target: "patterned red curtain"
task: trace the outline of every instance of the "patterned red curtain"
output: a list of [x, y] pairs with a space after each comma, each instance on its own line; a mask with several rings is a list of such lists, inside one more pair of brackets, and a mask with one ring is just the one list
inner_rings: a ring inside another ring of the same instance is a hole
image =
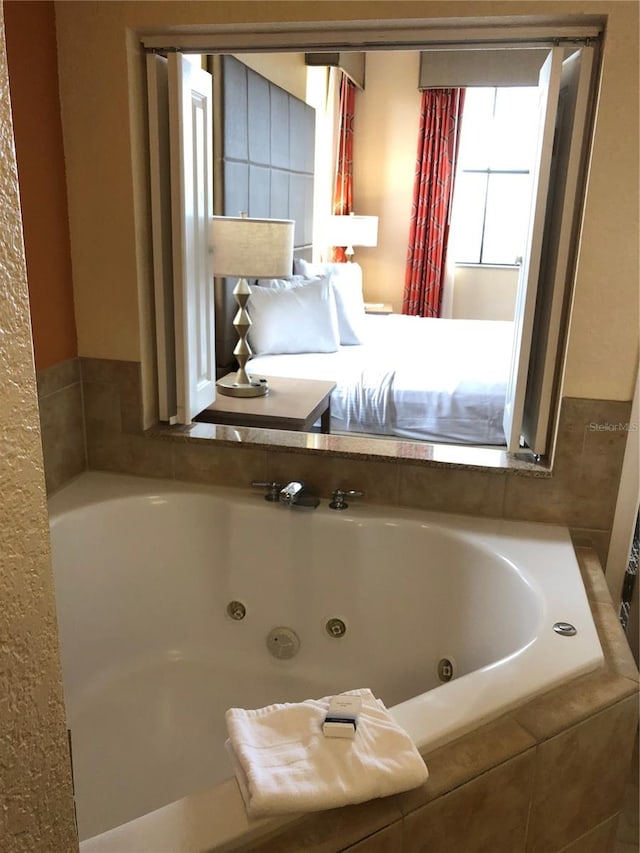
[[[337, 163], [333, 202], [333, 215], [346, 215], [352, 212], [353, 208], [352, 196], [353, 192], [353, 132], [356, 88], [354, 83], [343, 73], [340, 85], [340, 114], [339, 118]], [[332, 262], [346, 262], [345, 247], [334, 247], [332, 251]]]
[[449, 218], [455, 174], [455, 166], [459, 144], [459, 131], [465, 94], [465, 89], [430, 89], [423, 91], [422, 98], [416, 170], [402, 310], [404, 314], [428, 317], [440, 317], [449, 227]]

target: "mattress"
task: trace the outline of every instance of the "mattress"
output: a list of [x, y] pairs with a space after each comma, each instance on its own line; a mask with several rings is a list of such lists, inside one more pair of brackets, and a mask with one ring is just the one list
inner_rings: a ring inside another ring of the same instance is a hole
[[333, 432], [356, 432], [442, 442], [505, 445], [502, 421], [511, 354], [514, 325], [510, 322], [421, 318], [402, 315], [367, 315], [363, 345], [341, 346], [336, 352], [257, 356], [250, 360], [247, 369], [250, 374], [336, 381], [336, 386], [331, 398], [331, 428]]

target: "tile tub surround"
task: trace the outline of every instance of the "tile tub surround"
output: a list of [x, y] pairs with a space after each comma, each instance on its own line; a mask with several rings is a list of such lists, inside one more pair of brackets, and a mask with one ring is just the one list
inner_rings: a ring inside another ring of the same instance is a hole
[[[607, 853], [614, 841], [637, 721], [638, 673], [613, 609], [597, 554], [606, 551], [624, 446], [624, 431], [593, 430], [590, 425], [625, 423], [630, 409], [625, 403], [564, 399], [554, 476], [530, 466], [509, 470], [505, 455], [459, 447], [459, 463], [434, 461], [431, 448], [377, 440], [353, 453], [344, 439], [331, 455], [315, 452], [334, 437], [219, 427], [199, 423], [189, 428], [142, 430], [139, 364], [80, 358], [78, 367], [61, 368], [59, 377], [40, 376], [40, 399], [54, 402], [58, 393], [82, 384], [88, 468], [207, 483], [239, 485], [253, 480], [305, 476], [326, 497], [337, 485], [365, 489], [368, 502], [562, 523], [570, 526], [607, 662], [603, 670], [584, 676], [425, 756], [432, 776], [419, 790], [385, 800], [302, 818], [268, 838], [254, 838], [238, 849], [277, 852], [354, 850], [358, 853], [438, 853], [458, 849], [467, 853], [589, 853]], [[47, 480], [54, 485], [69, 469], [60, 463]], [[381, 448], [399, 454], [396, 459], [382, 458], [375, 453]], [[478, 468], [479, 462], [499, 460], [493, 469]], [[71, 433], [85, 446], [76, 426]], [[447, 826], [447, 835], [438, 835], [439, 825]], [[146, 817], [145, 834], [155, 823]], [[202, 796], [203, 813], [207, 812], [206, 791]], [[500, 796], [507, 785], [509, 797]], [[550, 789], [546, 781], [558, 779]]]
[[624, 428], [630, 417], [630, 403], [569, 398], [563, 399], [554, 472], [517, 460], [500, 451], [460, 446], [430, 445], [384, 439], [344, 438], [338, 436], [228, 427], [200, 423], [185, 427], [158, 426], [143, 432], [140, 363], [80, 358], [86, 429], [87, 468], [220, 485], [247, 485], [253, 480], [307, 479], [325, 499], [337, 487], [363, 489], [368, 502], [461, 513], [563, 524], [575, 530], [579, 544], [593, 545], [604, 559], [608, 545], [627, 433]]
[[[431, 775], [425, 785], [407, 793], [331, 811], [313, 814], [291, 821], [268, 826], [258, 821], [244, 843], [222, 849], [260, 853], [340, 853], [452, 853], [614, 853], [617, 824], [625, 803], [625, 792], [638, 722], [639, 674], [615, 616], [597, 556], [591, 548], [575, 549], [605, 655], [605, 666], [536, 698], [451, 743], [423, 754]], [[205, 791], [190, 798], [184, 814], [181, 810], [178, 845], [174, 817], [167, 818], [162, 809], [111, 833], [82, 845], [86, 853], [112, 853], [112, 849], [140, 853], [213, 849], [207, 845], [206, 821], [212, 810]]]

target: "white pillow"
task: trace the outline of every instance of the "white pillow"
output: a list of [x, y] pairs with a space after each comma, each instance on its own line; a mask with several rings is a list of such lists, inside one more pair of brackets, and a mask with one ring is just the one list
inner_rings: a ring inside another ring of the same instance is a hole
[[252, 325], [249, 332], [249, 343], [255, 355], [276, 354], [287, 354], [311, 352], [336, 352], [339, 342], [335, 300], [330, 282], [326, 278], [300, 286], [278, 287], [254, 287], [248, 305]]
[[278, 279], [257, 279], [256, 284], [257, 286], [278, 289], [285, 289], [290, 287], [308, 283], [308, 278], [302, 275], [293, 275]]
[[364, 343], [365, 310], [364, 306], [362, 280], [362, 270], [359, 264], [352, 263], [332, 264], [333, 270], [330, 275], [330, 279], [335, 295], [340, 341], [341, 345], [356, 345]]
[[300, 258], [293, 258], [293, 271], [294, 275], [301, 275], [307, 278], [318, 276], [318, 275], [323, 276], [333, 271], [332, 268], [338, 265], [337, 264], [329, 263], [312, 263]]
[[339, 332], [341, 345], [358, 345], [364, 342], [365, 311], [364, 306], [362, 280], [362, 269], [358, 263], [311, 263], [297, 257], [294, 261], [294, 278], [300, 276], [309, 277], [321, 275], [329, 275], [335, 293]]

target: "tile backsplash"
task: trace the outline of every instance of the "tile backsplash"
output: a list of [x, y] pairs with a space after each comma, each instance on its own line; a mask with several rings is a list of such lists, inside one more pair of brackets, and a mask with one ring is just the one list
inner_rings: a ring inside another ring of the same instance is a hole
[[50, 494], [87, 468], [83, 398], [82, 384], [79, 359], [75, 358], [37, 372], [37, 381], [41, 431], [47, 492]]
[[[191, 427], [159, 427], [143, 433], [140, 363], [79, 357], [39, 373], [38, 378], [47, 486], [51, 493], [85, 468], [248, 488], [252, 480], [306, 479], [325, 498], [337, 487], [364, 490], [367, 501], [441, 511], [564, 524], [577, 531], [581, 544], [592, 544], [602, 556], [606, 551], [613, 519], [630, 413], [630, 402], [563, 398], [556, 453], [552, 472], [529, 465], [509, 468], [506, 454], [493, 453], [493, 467], [483, 467], [483, 452], [463, 448], [459, 463], [440, 462], [413, 444], [377, 441], [339, 442], [332, 435], [313, 438], [299, 434], [195, 424]], [[378, 455], [383, 446], [389, 456]]]

